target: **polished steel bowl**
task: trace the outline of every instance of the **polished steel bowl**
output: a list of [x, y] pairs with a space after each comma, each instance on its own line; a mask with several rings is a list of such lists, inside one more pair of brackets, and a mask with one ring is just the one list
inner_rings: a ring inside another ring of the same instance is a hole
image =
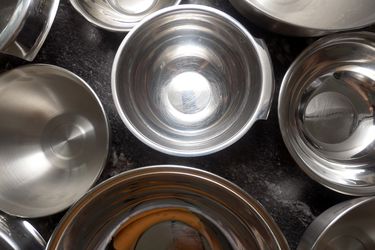
[[263, 42], [252, 37], [241, 24], [226, 14], [213, 8], [196, 5], [183, 5], [164, 9], [150, 16], [128, 34], [120, 46], [115, 59], [112, 72], [112, 91], [117, 109], [122, 119], [130, 131], [142, 141], [155, 149], [168, 154], [183, 156], [195, 156], [209, 154], [220, 150], [235, 142], [248, 131], [255, 121], [267, 118], [274, 89], [272, 68], [267, 49]]
[[297, 249], [300, 250], [368, 250], [375, 249], [375, 226], [374, 222], [375, 214], [375, 197], [369, 198], [360, 198], [341, 203], [327, 210], [313, 221], [304, 234]]
[[0, 0], [0, 53], [3, 53], [13, 55], [29, 61], [33, 60], [39, 51], [47, 36], [54, 20], [59, 4], [59, 0], [51, 0], [47, 1], [43, 0]]
[[[288, 249], [288, 245], [278, 227], [260, 204], [238, 187], [222, 178], [201, 170], [177, 166], [154, 166], [128, 171], [104, 182], [92, 190], [68, 211], [53, 234], [47, 246], [47, 250], [80, 249], [114, 249], [109, 247], [113, 238], [124, 229], [130, 229], [124, 236], [125, 243], [134, 247], [121, 249], [222, 249], [250, 249], [259, 250]], [[169, 248], [166, 246], [176, 246], [176, 242], [182, 243], [184, 248]], [[201, 246], [210, 243], [217, 247], [205, 248]], [[167, 213], [158, 214], [161, 210]], [[201, 243], [196, 239], [201, 239]]]
[[319, 40], [300, 55], [289, 69], [283, 81], [279, 98], [279, 121], [284, 140], [290, 152], [302, 169], [314, 179], [326, 186], [341, 193], [356, 195], [375, 195], [375, 87], [375, 33], [365, 32], [333, 35]]
[[37, 231], [28, 221], [10, 216], [4, 213], [0, 212], [0, 250], [21, 250], [25, 249], [36, 250], [44, 250], [46, 245], [45, 241], [42, 237]]
[[15, 69], [0, 75], [0, 113], [1, 119], [0, 130], [0, 210], [7, 213], [23, 217], [37, 217], [49, 215], [66, 209], [86, 193], [100, 174], [105, 164], [109, 145], [109, 130], [106, 116], [98, 98], [90, 87], [80, 78], [67, 70], [51, 65], [30, 65]]
[[115, 31], [129, 31], [146, 16], [156, 11], [169, 6], [178, 5], [182, 0], [70, 0], [71, 3], [78, 12], [91, 23], [106, 30]]
[[347, 30], [358, 29], [369, 25], [375, 23], [375, 0], [307, 0], [229, 0], [234, 7], [251, 21], [274, 32], [294, 36], [319, 36], [330, 33]]

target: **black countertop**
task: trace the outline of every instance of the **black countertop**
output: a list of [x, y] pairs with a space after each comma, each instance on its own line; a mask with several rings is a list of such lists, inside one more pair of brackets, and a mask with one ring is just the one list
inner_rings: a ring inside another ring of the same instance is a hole
[[[238, 20], [256, 37], [264, 39], [269, 48], [273, 63], [276, 82], [276, 92], [268, 121], [258, 121], [247, 134], [235, 144], [224, 150], [209, 156], [194, 158], [182, 158], [170, 156], [160, 153], [146, 146], [134, 137], [125, 126], [116, 111], [112, 98], [110, 83], [111, 66], [116, 52], [119, 45], [126, 34], [109, 32], [93, 26], [75, 11], [68, 0], [61, 0], [57, 16], [47, 39], [33, 63], [46, 63], [61, 66], [77, 74], [89, 83], [98, 95], [102, 102], [108, 115], [112, 131], [112, 142], [110, 156], [108, 163], [98, 183], [123, 171], [144, 166], [159, 164], [177, 164], [195, 167], [215, 173], [237, 184], [263, 204], [283, 231], [292, 249], [296, 248], [304, 231], [314, 218], [333, 205], [350, 198], [325, 188], [313, 181], [304, 174], [293, 160], [285, 147], [279, 130], [277, 114], [277, 99], [282, 78], [291, 63], [304, 48], [316, 39], [312, 38], [292, 38], [274, 34], [257, 27], [239, 14], [230, 4], [228, 0], [183, 0], [182, 3], [196, 3], [209, 5], [227, 12]], [[64, 212], [50, 217], [29, 220], [41, 233], [47, 241]], [[28, 62], [9, 56], [0, 55], [0, 72], [14, 68]]]

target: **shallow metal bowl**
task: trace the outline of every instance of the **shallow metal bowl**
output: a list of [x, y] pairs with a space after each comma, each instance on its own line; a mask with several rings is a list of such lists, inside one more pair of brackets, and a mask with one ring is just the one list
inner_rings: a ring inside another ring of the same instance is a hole
[[234, 7], [251, 21], [263, 27], [271, 30], [275, 32], [295, 36], [319, 36], [330, 33], [361, 28], [369, 25], [375, 23], [375, 1], [371, 0], [331, 0], [327, 1], [321, 0], [230, 0]]
[[149, 17], [129, 33], [121, 44], [114, 61], [112, 73], [112, 89], [115, 102], [119, 114], [130, 131], [146, 144], [164, 153], [182, 156], [197, 156], [216, 152], [232, 144], [245, 134], [257, 119], [267, 119], [273, 92], [273, 74], [268, 52], [264, 43], [255, 39], [234, 19], [222, 12], [209, 7], [194, 5], [183, 5], [162, 10]]
[[30, 61], [34, 59], [44, 42], [48, 34], [54, 20], [59, 4], [59, 0], [51, 0], [47, 1], [43, 0], [1, 0], [0, 5], [0, 52], [16, 56], [24, 59]]
[[15, 69], [0, 75], [0, 114], [1, 118], [0, 131], [0, 210], [22, 217], [38, 217], [52, 214], [67, 208], [85, 194], [99, 176], [106, 161], [109, 144], [109, 130], [106, 116], [98, 98], [90, 87], [80, 78], [67, 70], [51, 65], [30, 65]]
[[313, 221], [304, 234], [297, 249], [299, 250], [368, 250], [375, 249], [375, 226], [374, 222], [375, 212], [375, 197], [370, 198], [360, 198], [341, 203], [327, 210]]
[[[182, 241], [185, 249], [255, 249], [259, 250], [288, 249], [288, 245], [278, 227], [260, 204], [238, 187], [222, 178], [201, 170], [178, 166], [157, 166], [137, 169], [122, 174], [108, 180], [93, 189], [68, 211], [53, 234], [47, 246], [49, 250], [70, 249], [110, 249], [112, 237], [128, 226], [135, 226], [125, 236], [125, 241], [134, 247], [120, 249], [183, 249], [181, 248], [168, 248], [168, 243], [174, 244]], [[207, 248], [197, 247], [195, 240], [200, 238], [215, 244], [217, 248]], [[150, 217], [159, 211], [167, 211], [162, 216]], [[175, 240], [170, 241], [171, 237]]]
[[336, 191], [353, 195], [368, 195], [375, 194], [375, 87], [375, 33], [357, 32], [330, 36], [319, 40], [301, 54], [288, 71], [283, 81], [279, 98], [279, 121], [284, 140], [293, 157], [305, 172], [322, 184]]
[[156, 11], [169, 6], [178, 5], [182, 0], [70, 0], [71, 3], [78, 12], [91, 23], [101, 28], [113, 31], [129, 31], [146, 16]]

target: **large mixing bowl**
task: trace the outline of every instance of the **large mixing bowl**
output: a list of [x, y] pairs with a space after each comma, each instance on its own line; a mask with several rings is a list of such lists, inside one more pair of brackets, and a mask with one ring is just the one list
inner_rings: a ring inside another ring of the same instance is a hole
[[373, 0], [315, 0], [230, 0], [234, 7], [251, 21], [274, 32], [295, 36], [320, 36], [326, 34], [340, 31], [358, 29], [375, 23], [375, 1]]
[[90, 249], [113, 249], [111, 244], [122, 243], [116, 245], [118, 249], [140, 249], [144, 250], [159, 249], [222, 249], [285, 250], [289, 248], [278, 227], [260, 204], [235, 185], [213, 174], [200, 170], [177, 166], [156, 166], [129, 171], [108, 180], [93, 189], [68, 211], [53, 234], [47, 246], [47, 250]]
[[255, 121], [267, 118], [274, 88], [272, 67], [266, 46], [262, 41], [254, 39], [242, 25], [226, 14], [213, 8], [196, 5], [183, 5], [164, 9], [150, 16], [128, 34], [120, 46], [114, 61], [112, 76], [112, 88], [115, 104], [122, 119], [131, 132], [148, 145], [164, 153], [182, 156], [197, 156], [216, 152], [232, 144], [245, 134]]
[[71, 3], [76, 10], [87, 20], [91, 23], [106, 30], [115, 31], [128, 31], [131, 29], [144, 18], [148, 15], [163, 8], [179, 4], [182, 0], [70, 0]]
[[375, 197], [369, 198], [361, 198], [348, 201], [339, 204], [327, 210], [313, 221], [304, 234], [297, 249], [300, 250], [368, 250], [375, 249], [375, 226], [374, 222], [375, 212]]
[[106, 162], [109, 143], [109, 130], [106, 116], [98, 98], [89, 86], [81, 79], [69, 71], [50, 65], [30, 65], [15, 69], [0, 75], [0, 114], [1, 118], [0, 131], [0, 210], [15, 215], [23, 217], [38, 217], [52, 214], [67, 208], [84, 195], [93, 184], [101, 172]]
[[16, 56], [24, 59], [30, 61], [34, 59], [44, 42], [50, 30], [58, 8], [59, 0], [51, 0], [47, 1], [43, 0], [0, 0], [0, 52]]
[[279, 98], [279, 121], [284, 140], [291, 154], [304, 171], [317, 181], [334, 190], [351, 195], [375, 195], [375, 87], [375, 33], [361, 32], [329, 36], [316, 42], [298, 57], [288, 71], [283, 81]]

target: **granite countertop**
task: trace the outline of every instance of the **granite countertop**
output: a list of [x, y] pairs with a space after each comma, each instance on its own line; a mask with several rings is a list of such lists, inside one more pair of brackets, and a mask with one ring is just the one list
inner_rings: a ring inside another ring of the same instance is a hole
[[[33, 63], [46, 63], [61, 66], [77, 74], [89, 83], [98, 95], [103, 104], [108, 115], [112, 131], [112, 142], [110, 155], [108, 163], [98, 182], [127, 170], [144, 166], [159, 164], [177, 164], [195, 167], [215, 173], [237, 184], [260, 202], [274, 218], [286, 237], [292, 249], [296, 248], [303, 233], [314, 218], [331, 206], [350, 198], [325, 188], [307, 177], [292, 159], [284, 144], [279, 130], [277, 114], [277, 99], [282, 78], [289, 66], [299, 53], [309, 44], [316, 38], [292, 38], [274, 34], [257, 27], [244, 18], [225, 0], [183, 0], [182, 3], [196, 3], [209, 5], [227, 12], [238, 20], [256, 37], [264, 39], [269, 48], [273, 63], [276, 82], [276, 92], [268, 121], [258, 121], [247, 134], [235, 144], [224, 150], [209, 156], [194, 158], [182, 158], [170, 156], [160, 153], [146, 146], [134, 137], [125, 126], [116, 111], [112, 98], [110, 83], [111, 66], [118, 47], [126, 33], [116, 33], [103, 30], [93, 26], [74, 10], [68, 0], [61, 0], [57, 16], [47, 39]], [[52, 232], [64, 213], [60, 213], [49, 217], [29, 220], [41, 233], [47, 241]], [[0, 72], [14, 68], [28, 62], [9, 56], [1, 55], [0, 60]]]

